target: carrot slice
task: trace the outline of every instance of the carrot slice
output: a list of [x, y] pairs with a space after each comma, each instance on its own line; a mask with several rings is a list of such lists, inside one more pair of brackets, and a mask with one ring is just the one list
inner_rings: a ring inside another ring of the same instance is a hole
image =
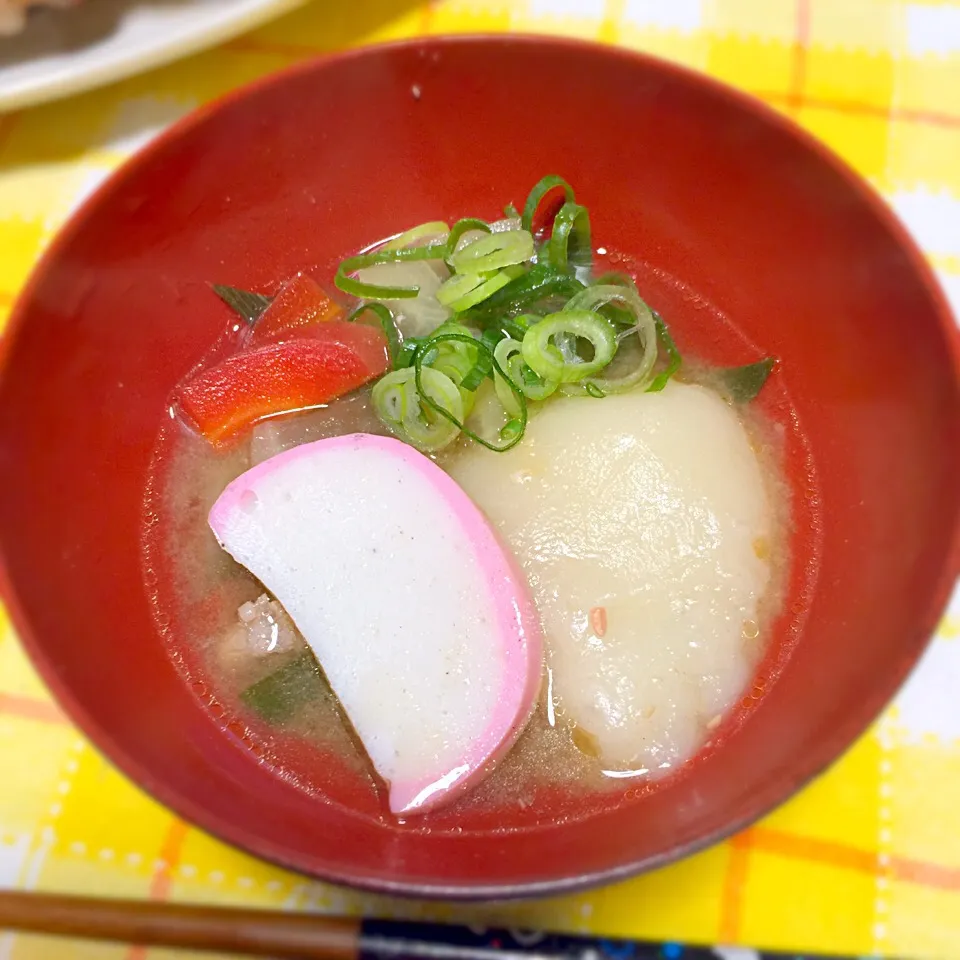
[[309, 338], [272, 343], [236, 354], [191, 378], [179, 387], [175, 399], [182, 415], [215, 447], [226, 447], [246, 428], [265, 417], [315, 406], [331, 401], [357, 388], [385, 372], [389, 364], [385, 340], [380, 332], [369, 326], [333, 321], [317, 327]]
[[329, 297], [315, 280], [305, 275], [298, 275], [282, 285], [274, 300], [255, 323], [249, 342], [251, 346], [272, 342], [318, 324], [330, 321], [344, 314], [344, 308]]

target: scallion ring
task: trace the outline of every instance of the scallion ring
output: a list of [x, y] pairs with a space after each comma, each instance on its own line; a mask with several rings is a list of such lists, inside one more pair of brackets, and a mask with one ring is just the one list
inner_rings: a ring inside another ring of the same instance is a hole
[[521, 224], [524, 229], [532, 232], [533, 221], [541, 202], [545, 196], [555, 188], [563, 188], [567, 202], [575, 202], [575, 195], [573, 189], [567, 181], [556, 175], [547, 175], [540, 180], [531, 190], [526, 200], [521, 217]]
[[657, 331], [652, 312], [633, 287], [619, 284], [598, 286], [590, 286], [570, 299], [561, 312], [595, 311], [606, 305], [624, 305], [631, 310], [635, 319], [634, 327], [628, 328], [630, 334], [636, 333], [639, 341], [640, 357], [638, 363], [627, 373], [617, 377], [592, 377], [592, 383], [605, 394], [622, 392], [646, 384], [651, 377], [657, 357]]
[[657, 392], [662, 391], [668, 382], [678, 371], [682, 364], [682, 357], [666, 325], [659, 314], [654, 313], [654, 317], [657, 333], [667, 354], [668, 360], [667, 367], [657, 374], [646, 389], [646, 392]]
[[409, 368], [388, 372], [377, 381], [372, 390], [371, 396], [374, 407], [381, 420], [393, 429], [399, 430], [408, 415], [410, 403], [410, 394], [406, 387], [407, 383], [412, 380], [412, 373], [406, 373]]
[[[636, 327], [636, 320], [634, 312], [629, 306], [619, 306], [613, 302], [609, 302], [597, 308], [602, 314], [619, 326], [624, 327]], [[636, 291], [637, 289], [635, 281], [627, 274], [615, 271], [610, 271], [593, 280], [590, 284], [591, 287], [608, 286], [624, 286]]]
[[[500, 341], [494, 350], [494, 356], [511, 380], [529, 400], [537, 401], [545, 399], [555, 392], [559, 384], [557, 380], [547, 380], [541, 377], [526, 364], [522, 356], [522, 342], [511, 338], [507, 338]], [[518, 416], [519, 406], [513, 391], [501, 377], [495, 375], [494, 382], [498, 400], [510, 416]]]
[[448, 258], [456, 253], [461, 240], [467, 232], [480, 231], [487, 234], [492, 232], [489, 224], [481, 219], [469, 217], [457, 221], [452, 228], [447, 238], [447, 246], [446, 257]]
[[361, 269], [382, 263], [436, 259], [442, 259], [446, 254], [447, 242], [428, 244], [422, 246], [393, 249], [383, 249], [346, 258], [340, 263], [335, 276], [335, 285], [344, 292], [360, 298], [378, 300], [415, 298], [419, 292], [419, 287], [389, 287], [362, 281], [349, 275]]
[[494, 271], [480, 274], [454, 274], [442, 282], [437, 291], [436, 296], [439, 303], [445, 306], [449, 306], [461, 298], [473, 292], [496, 274]]
[[[616, 332], [611, 322], [592, 310], [572, 310], [566, 309], [549, 315], [529, 328], [522, 341], [523, 360], [541, 377], [561, 383], [578, 382], [597, 373], [613, 359], [617, 349]], [[565, 337], [589, 340], [594, 354], [590, 359], [581, 359], [575, 349], [570, 349], [566, 357], [554, 340]]]
[[[417, 367], [419, 352], [415, 356], [415, 366], [393, 371], [383, 376], [373, 387], [372, 399], [375, 410], [384, 422], [402, 439], [406, 440], [423, 451], [430, 452], [441, 449], [453, 441], [460, 432], [458, 424], [464, 414], [460, 391], [450, 378], [431, 367], [422, 367], [422, 356]], [[450, 411], [454, 419], [435, 414], [440, 407]]]
[[[415, 376], [415, 382], [425, 404], [454, 426], [466, 436], [495, 452], [504, 452], [519, 443], [525, 432], [528, 416], [526, 399], [523, 393], [504, 371], [486, 342], [476, 340], [472, 337], [454, 333], [448, 333], [429, 337], [420, 343], [414, 355], [413, 369]], [[420, 388], [425, 376], [432, 369], [424, 365], [425, 358], [430, 349], [445, 341], [454, 340], [467, 341], [490, 354], [489, 359], [494, 372], [508, 382], [520, 407], [519, 415], [506, 426], [511, 428], [507, 437], [501, 430], [501, 438], [505, 441], [500, 445], [494, 444], [481, 437], [464, 425], [462, 415], [458, 415], [456, 411], [443, 406]]]
[[447, 322], [437, 329], [434, 334], [447, 334], [454, 333], [465, 338], [461, 340], [445, 340], [432, 346], [424, 358], [425, 364], [445, 375], [455, 383], [460, 390], [463, 403], [463, 416], [468, 417], [475, 403], [475, 392], [479, 379], [474, 383], [480, 350], [476, 340], [469, 329], [457, 323]]
[[461, 313], [481, 303], [508, 284], [523, 272], [523, 267], [513, 266], [499, 271], [477, 274], [455, 274], [443, 282], [437, 291], [436, 297], [441, 304], [448, 307], [456, 313]]
[[431, 221], [419, 225], [405, 231], [393, 239], [384, 244], [382, 249], [389, 250], [405, 248], [427, 237], [447, 237], [450, 232], [450, 227], [443, 221]]
[[570, 297], [585, 289], [585, 285], [567, 272], [558, 270], [550, 265], [538, 263], [471, 310], [470, 315], [483, 325], [500, 322], [505, 315], [520, 311], [541, 300], [554, 295]]
[[510, 230], [489, 234], [470, 243], [448, 257], [447, 262], [456, 273], [464, 273], [475, 274], [498, 270], [528, 261], [534, 256], [535, 247], [532, 235], [527, 230]]
[[592, 260], [591, 232], [589, 214], [586, 207], [568, 201], [560, 210], [554, 220], [551, 236], [545, 247], [545, 260], [559, 270], [565, 270], [578, 266], [589, 266]]
[[485, 330], [480, 337], [481, 346], [476, 352], [476, 360], [474, 366], [464, 378], [460, 385], [462, 390], [476, 391], [480, 385], [487, 377], [492, 375], [494, 351], [497, 344], [505, 336], [502, 332], [494, 330]]

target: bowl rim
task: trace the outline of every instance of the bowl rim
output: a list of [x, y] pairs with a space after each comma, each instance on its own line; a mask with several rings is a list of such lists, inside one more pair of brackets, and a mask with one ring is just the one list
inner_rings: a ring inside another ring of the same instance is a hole
[[[414, 898], [463, 901], [520, 899], [568, 894], [632, 877], [677, 861], [725, 840], [761, 819], [826, 770], [869, 728], [909, 675], [931, 641], [960, 574], [960, 492], [946, 559], [932, 590], [926, 621], [916, 625], [887, 684], [874, 690], [852, 717], [836, 727], [821, 741], [792, 781], [755, 792], [748, 813], [724, 826], [657, 855], [586, 874], [533, 882], [456, 884], [395, 881], [352, 875], [340, 870], [316, 871], [302, 866], [274, 845], [229, 824], [154, 776], [138, 759], [120, 746], [112, 733], [95, 722], [59, 676], [56, 668], [35, 636], [17, 598], [0, 542], [0, 595], [27, 656], [68, 718], [112, 765], [178, 818], [234, 847], [297, 874], [371, 893]], [[463, 45], [538, 46], [598, 54], [640, 65], [707, 91], [774, 127], [829, 166], [890, 233], [928, 295], [949, 350], [955, 392], [960, 399], [960, 329], [938, 281], [912, 236], [875, 188], [824, 143], [756, 97], [700, 71], [630, 48], [588, 40], [541, 34], [484, 32], [411, 37], [313, 56], [239, 86], [189, 112], [121, 163], [71, 214], [34, 265], [13, 306], [0, 345], [0, 378], [4, 374], [13, 343], [48, 269], [90, 215], [116, 187], [119, 182], [153, 161], [156, 153], [202, 126], [208, 118], [260, 91], [283, 86], [292, 78], [352, 61], [404, 49], [448, 49]]]

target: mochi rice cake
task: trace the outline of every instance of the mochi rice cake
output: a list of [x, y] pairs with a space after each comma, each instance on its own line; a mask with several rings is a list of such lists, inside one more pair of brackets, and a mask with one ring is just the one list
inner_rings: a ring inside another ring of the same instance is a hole
[[773, 517], [760, 466], [734, 409], [714, 392], [702, 386], [672, 382], [656, 395], [633, 392], [603, 399], [559, 398], [530, 422], [524, 442], [496, 458], [473, 448], [450, 465], [451, 474], [491, 518], [513, 549], [531, 585], [546, 634], [555, 695], [607, 765], [625, 770], [667, 771], [691, 756], [748, 683], [755, 662], [743, 640], [757, 635], [758, 603], [770, 581], [769, 546]]

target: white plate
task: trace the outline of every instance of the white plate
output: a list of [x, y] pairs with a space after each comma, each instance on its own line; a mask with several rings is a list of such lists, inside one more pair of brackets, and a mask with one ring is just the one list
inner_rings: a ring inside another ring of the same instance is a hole
[[143, 71], [216, 44], [237, 35], [302, 4], [305, 0], [86, 0], [78, 8], [66, 11], [39, 9], [31, 13], [26, 30], [13, 37], [0, 37], [0, 112], [63, 97]]

